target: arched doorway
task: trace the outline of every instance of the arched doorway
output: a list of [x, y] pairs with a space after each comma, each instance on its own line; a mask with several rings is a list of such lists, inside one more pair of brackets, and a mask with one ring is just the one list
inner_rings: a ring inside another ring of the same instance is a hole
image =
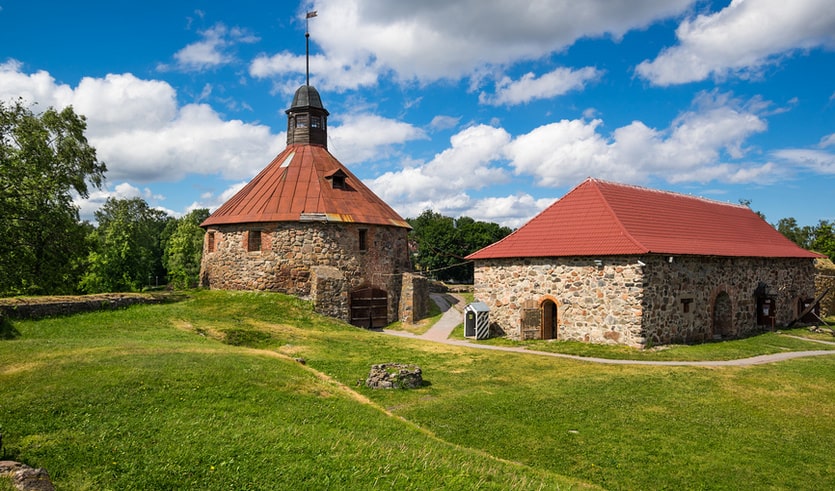
[[733, 337], [735, 334], [733, 327], [733, 312], [731, 298], [727, 292], [723, 291], [718, 293], [714, 301], [712, 321], [712, 332], [714, 338], [726, 338]]
[[350, 296], [351, 320], [351, 324], [359, 327], [370, 328], [378, 328], [385, 327], [388, 323], [388, 310], [387, 291], [371, 287], [365, 287], [353, 291]]
[[558, 318], [557, 311], [557, 305], [552, 299], [545, 299], [541, 304], [540, 308], [541, 310], [541, 339], [557, 339], [557, 322]]

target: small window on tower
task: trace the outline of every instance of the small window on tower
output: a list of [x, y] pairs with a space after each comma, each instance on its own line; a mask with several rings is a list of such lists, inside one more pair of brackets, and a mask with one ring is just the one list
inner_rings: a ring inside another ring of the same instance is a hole
[[210, 253], [215, 252], [215, 232], [208, 232], [207, 235], [207, 251]]
[[306, 115], [298, 115], [296, 118], [296, 127], [299, 128], [303, 128], [308, 126], [308, 120]]
[[261, 231], [257, 230], [253, 230], [248, 232], [248, 245], [247, 252], [256, 252], [261, 250]]
[[318, 116], [311, 116], [310, 123], [311, 121], [311, 128], [317, 128], [317, 129], [321, 128], [321, 118]]
[[367, 249], [367, 229], [359, 229], [359, 250], [362, 251], [366, 251]]

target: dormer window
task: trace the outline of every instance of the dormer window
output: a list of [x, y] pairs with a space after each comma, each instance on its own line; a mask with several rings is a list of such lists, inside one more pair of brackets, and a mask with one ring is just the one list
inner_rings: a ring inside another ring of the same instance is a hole
[[340, 189], [344, 190], [347, 189], [346, 179], [348, 175], [340, 169], [338, 169], [326, 175], [325, 178], [330, 180], [332, 184], [332, 189]]

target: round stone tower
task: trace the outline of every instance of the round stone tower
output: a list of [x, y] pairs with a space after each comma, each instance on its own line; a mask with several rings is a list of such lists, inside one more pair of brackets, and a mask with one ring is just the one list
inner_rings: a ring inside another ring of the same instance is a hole
[[402, 274], [411, 271], [407, 241], [408, 223], [368, 188], [327, 150], [327, 112], [322, 103], [318, 91], [310, 85], [303, 85], [296, 92], [287, 114], [287, 147], [239, 192], [215, 211], [201, 225], [206, 231], [201, 269], [201, 285], [212, 289], [257, 290], [281, 292], [313, 300], [316, 311], [365, 327], [379, 327], [398, 319]]

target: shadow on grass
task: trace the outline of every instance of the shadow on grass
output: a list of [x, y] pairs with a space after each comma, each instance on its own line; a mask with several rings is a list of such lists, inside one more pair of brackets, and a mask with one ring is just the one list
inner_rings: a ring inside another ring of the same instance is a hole
[[10, 320], [4, 316], [0, 314], [0, 340], [10, 340], [18, 338], [20, 336], [20, 332], [15, 328]]

